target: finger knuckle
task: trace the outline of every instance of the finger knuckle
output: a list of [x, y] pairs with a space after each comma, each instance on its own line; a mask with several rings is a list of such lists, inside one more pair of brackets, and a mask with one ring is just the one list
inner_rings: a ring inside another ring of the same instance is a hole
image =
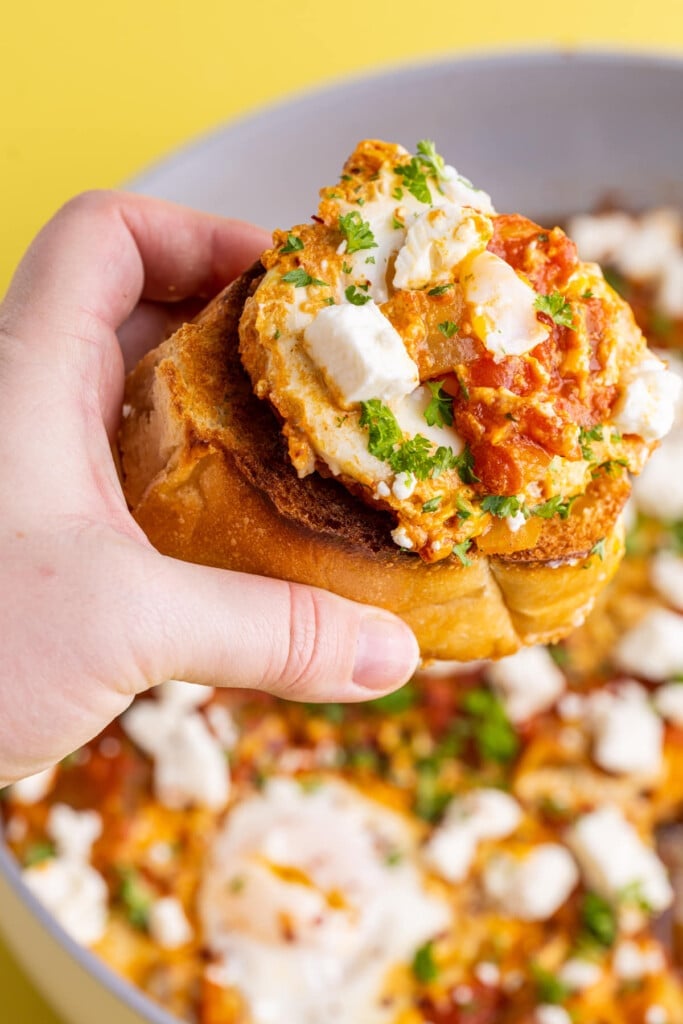
[[295, 691], [307, 685], [325, 670], [325, 645], [324, 641], [322, 595], [312, 589], [294, 584], [288, 584], [289, 618], [289, 640], [286, 658], [281, 673], [282, 686], [286, 690]]

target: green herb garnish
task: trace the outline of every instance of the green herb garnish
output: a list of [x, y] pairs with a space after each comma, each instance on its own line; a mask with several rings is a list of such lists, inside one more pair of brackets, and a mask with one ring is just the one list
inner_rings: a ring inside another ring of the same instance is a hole
[[456, 468], [462, 482], [467, 484], [471, 484], [480, 482], [480, 478], [474, 473], [474, 460], [472, 452], [468, 444], [454, 460], [454, 468]]
[[427, 204], [431, 204], [432, 198], [422, 163], [418, 157], [414, 157], [406, 164], [394, 166], [394, 172], [402, 178], [403, 186], [409, 192], [419, 201]]
[[302, 266], [289, 272], [282, 277], [283, 282], [292, 284], [296, 287], [305, 287], [311, 285], [318, 285], [327, 286], [327, 282], [312, 277]]
[[579, 443], [583, 457], [588, 461], [592, 461], [594, 456], [590, 442], [595, 441], [602, 441], [604, 437], [604, 429], [603, 425], [599, 424], [589, 429], [583, 428], [580, 429], [579, 438]]
[[556, 291], [548, 295], [538, 295], [534, 304], [535, 309], [549, 316], [556, 324], [575, 330], [573, 318], [572, 308], [570, 304], [561, 293]]
[[570, 989], [557, 975], [552, 973], [537, 965], [532, 965], [532, 973], [536, 986], [537, 997], [540, 1003], [545, 1004], [559, 1004], [565, 1001], [568, 997], [570, 993]]
[[585, 894], [580, 911], [582, 927], [586, 937], [603, 947], [608, 948], [614, 944], [617, 934], [617, 927], [616, 912], [610, 903], [594, 892], [589, 891]]
[[433, 382], [428, 381], [427, 384], [431, 392], [432, 397], [424, 412], [424, 417], [427, 424], [431, 426], [436, 426], [441, 427], [453, 425], [453, 401], [452, 396], [443, 391], [444, 380]]
[[438, 324], [438, 329], [446, 338], [450, 338], [459, 331], [459, 327], [453, 321], [447, 320]]
[[468, 730], [482, 760], [503, 763], [512, 760], [518, 752], [519, 740], [508, 719], [504, 706], [498, 697], [489, 689], [479, 688], [468, 691], [463, 700], [461, 708], [469, 718]]
[[441, 503], [442, 499], [442, 495], [436, 495], [435, 497], [429, 500], [422, 505], [422, 513], [431, 513], [437, 511]]
[[437, 153], [434, 142], [430, 140], [422, 140], [417, 143], [417, 158], [421, 164], [437, 181], [445, 178], [445, 162], [443, 157]]
[[357, 306], [361, 306], [372, 300], [371, 296], [358, 289], [356, 285], [350, 285], [345, 290], [345, 296], [350, 303]]
[[440, 285], [434, 287], [427, 292], [428, 296], [441, 296], [454, 287], [452, 283]]
[[120, 882], [118, 895], [126, 911], [127, 917], [132, 926], [142, 931], [147, 927], [150, 909], [153, 901], [153, 895], [151, 890], [141, 878], [137, 871], [131, 867], [119, 868]]
[[483, 500], [481, 506], [483, 511], [488, 512], [499, 518], [505, 518], [515, 516], [518, 512], [523, 511], [523, 503], [515, 496], [493, 495], [487, 495]]
[[413, 972], [417, 980], [423, 984], [427, 984], [436, 980], [439, 975], [439, 970], [434, 958], [432, 941], [429, 941], [418, 948], [414, 956], [412, 966]]
[[459, 560], [464, 567], [468, 567], [472, 565], [472, 560], [467, 555], [472, 543], [471, 539], [467, 539], [462, 542], [453, 546], [452, 552]]
[[289, 233], [287, 236], [287, 242], [280, 250], [280, 254], [287, 254], [303, 250], [304, 246], [303, 241], [299, 237]]
[[352, 254], [358, 251], [378, 247], [373, 233], [368, 222], [363, 220], [357, 211], [352, 211], [339, 217], [339, 228], [347, 242], [346, 253]]
[[403, 713], [413, 707], [418, 702], [418, 693], [417, 689], [413, 683], [409, 682], [395, 691], [384, 696], [368, 702], [367, 707], [372, 710], [382, 713], [393, 714]]
[[55, 844], [49, 841], [43, 841], [34, 843], [27, 848], [23, 862], [25, 867], [30, 867], [43, 862], [54, 857], [56, 853]]
[[606, 538], [604, 537], [597, 541], [591, 549], [590, 554], [591, 556], [596, 555], [600, 558], [601, 561], [604, 561], [605, 552], [605, 548]]
[[577, 500], [578, 495], [563, 501], [562, 495], [556, 495], [543, 503], [531, 508], [531, 514], [545, 519], [549, 519], [557, 515], [563, 520], [566, 520], [570, 514], [573, 503]]

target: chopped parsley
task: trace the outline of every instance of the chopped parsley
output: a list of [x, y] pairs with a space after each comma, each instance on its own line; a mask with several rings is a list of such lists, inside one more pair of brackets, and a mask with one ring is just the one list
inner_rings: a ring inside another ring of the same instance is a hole
[[537, 235], [537, 240], [542, 243], [546, 243], [549, 241], [549, 237], [548, 233], [544, 232], [542, 232]]
[[345, 260], [342, 264], [342, 272], [347, 275], [352, 273], [353, 269], [352, 265], [345, 262]]
[[278, 340], [281, 336], [281, 331], [277, 328], [273, 336], [273, 340]]
[[483, 512], [488, 512], [499, 518], [505, 518], [513, 516], [523, 510], [523, 503], [516, 496], [494, 495], [487, 495], [483, 500], [481, 505]]
[[438, 329], [446, 338], [450, 338], [459, 331], [459, 327], [453, 321], [447, 320], [438, 324]]
[[395, 230], [402, 230], [405, 226], [401, 220], [395, 216], [393, 216], [392, 225]]
[[335, 300], [333, 297], [329, 297], [324, 300], [325, 305], [331, 306], [336, 304]]
[[603, 275], [605, 280], [612, 289], [625, 298], [628, 298], [629, 286], [625, 277], [616, 270], [609, 267], [602, 267]]
[[516, 756], [519, 746], [519, 740], [508, 718], [502, 702], [491, 690], [478, 688], [469, 691], [462, 700], [461, 708], [468, 717], [467, 730], [475, 745], [478, 753], [483, 761], [509, 762]]
[[421, 160], [417, 157], [414, 157], [406, 164], [394, 166], [394, 172], [402, 178], [404, 188], [419, 201], [427, 204], [431, 204], [432, 198], [427, 179]]
[[400, 186], [396, 186], [392, 192], [392, 196], [399, 202], [403, 197], [403, 190]]
[[609, 948], [614, 944], [617, 934], [617, 925], [616, 912], [610, 903], [593, 891], [587, 891], [582, 902], [580, 914], [584, 939], [588, 939], [589, 943], [596, 943], [601, 947]]
[[471, 539], [466, 539], [466, 540], [458, 544], [453, 545], [452, 554], [456, 556], [464, 567], [468, 567], [472, 565], [472, 560], [467, 555], [472, 543]]
[[368, 256], [365, 260], [366, 265], [367, 264], [375, 264], [376, 260], [374, 256]]
[[358, 289], [355, 285], [350, 285], [345, 290], [346, 299], [352, 304], [358, 306], [364, 305], [371, 300], [371, 296]]
[[465, 504], [464, 500], [460, 496], [456, 496], [456, 501], [457, 517], [463, 520], [470, 519], [474, 511]]
[[437, 495], [426, 502], [422, 506], [422, 513], [431, 513], [436, 511], [439, 509], [442, 499], [442, 495]]
[[455, 463], [454, 468], [456, 468], [462, 482], [468, 484], [478, 483], [480, 480], [474, 472], [474, 459], [469, 445], [465, 445], [464, 449], [459, 455], [455, 457]]
[[637, 879], [621, 889], [618, 895], [619, 902], [621, 906], [625, 906], [634, 907], [644, 912], [649, 914], [653, 913], [653, 908], [644, 893], [642, 880]]
[[434, 822], [440, 819], [453, 796], [452, 791], [439, 784], [439, 763], [431, 758], [418, 762], [415, 798], [413, 806], [415, 814], [423, 820], [430, 822]]
[[548, 295], [538, 295], [534, 303], [534, 308], [550, 317], [557, 324], [575, 330], [573, 319], [573, 314], [571, 305], [560, 292], [556, 291]]
[[597, 541], [591, 549], [590, 554], [591, 556], [596, 555], [600, 558], [601, 561], [604, 561], [605, 552], [605, 548], [606, 538], [604, 537]]
[[[413, 473], [420, 481], [430, 476], [435, 468], [434, 457], [432, 451], [433, 444], [430, 440], [422, 435], [418, 434], [403, 442], [390, 457], [389, 461], [395, 472]], [[443, 451], [451, 451], [449, 448]]]
[[581, 298], [586, 300], [590, 299], [594, 297], [594, 293], [591, 289], [587, 289], [582, 293]]
[[327, 282], [312, 277], [303, 267], [299, 267], [283, 275], [282, 280], [283, 282], [292, 284], [296, 287], [306, 287], [310, 285], [318, 285], [327, 286]]
[[535, 983], [537, 996], [540, 1003], [545, 1004], [559, 1004], [565, 1001], [570, 994], [570, 988], [555, 974], [543, 968], [539, 965], [532, 965], [532, 973]]
[[418, 948], [413, 959], [412, 968], [414, 975], [419, 982], [427, 984], [436, 980], [439, 975], [439, 969], [434, 958], [432, 941], [428, 941]]
[[304, 244], [301, 238], [288, 232], [286, 244], [280, 249], [280, 254], [287, 254], [303, 250]]
[[357, 211], [352, 211], [339, 217], [339, 228], [347, 242], [346, 253], [352, 254], [358, 251], [377, 247], [374, 235], [368, 222], [363, 220]]
[[531, 514], [548, 520], [558, 514], [562, 520], [566, 520], [570, 514], [572, 505], [576, 501], [578, 496], [574, 496], [564, 501], [561, 495], [556, 495], [549, 499], [543, 503], [531, 508]]
[[49, 841], [43, 841], [34, 843], [27, 848], [23, 861], [24, 867], [29, 867], [43, 862], [54, 857], [56, 853], [55, 844]]
[[127, 917], [131, 925], [139, 930], [143, 930], [147, 927], [151, 905], [153, 901], [153, 895], [150, 889], [133, 867], [126, 867], [119, 870], [120, 878], [120, 885], [118, 895], [125, 909]]
[[383, 461], [388, 461], [393, 454], [396, 446], [402, 442], [403, 434], [392, 411], [378, 399], [371, 399], [361, 403], [360, 427], [367, 427], [369, 436], [368, 449], [372, 455]]
[[441, 427], [453, 425], [453, 398], [443, 390], [444, 381], [437, 381], [435, 382], [426, 382], [429, 388], [432, 396], [424, 412], [424, 419], [428, 425]]
[[417, 158], [422, 166], [429, 172], [429, 174], [438, 180], [445, 178], [445, 162], [443, 157], [437, 153], [434, 142], [430, 140], [422, 140], [417, 143]]
[[590, 442], [603, 440], [604, 436], [604, 428], [600, 423], [589, 429], [581, 428], [579, 435], [579, 443], [583, 457], [588, 461], [592, 461], [594, 457], [592, 448]]
[[448, 283], [443, 285], [439, 285], [434, 287], [427, 292], [428, 296], [441, 296], [454, 287], [453, 283]]

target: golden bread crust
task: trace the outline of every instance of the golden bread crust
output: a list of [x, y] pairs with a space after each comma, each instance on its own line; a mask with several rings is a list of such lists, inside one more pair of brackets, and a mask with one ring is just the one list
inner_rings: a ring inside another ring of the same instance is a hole
[[[558, 640], [583, 620], [595, 597], [615, 571], [624, 549], [617, 515], [629, 491], [626, 479], [599, 477], [568, 520], [545, 520], [535, 548], [512, 555], [474, 555], [466, 567], [454, 557], [430, 565], [396, 547], [389, 534], [394, 522], [388, 513], [365, 506], [337, 481], [313, 474], [300, 480], [288, 459], [286, 443], [270, 405], [256, 398], [238, 355], [238, 322], [245, 303], [263, 270], [258, 263], [216, 298], [193, 324], [187, 324], [143, 359], [127, 380], [126, 403], [131, 407], [119, 433], [123, 488], [134, 516], [153, 544], [163, 553], [199, 563], [320, 586], [340, 595], [395, 611], [414, 629], [424, 657], [464, 660], [507, 655], [523, 645]], [[604, 536], [602, 558], [589, 551]]]

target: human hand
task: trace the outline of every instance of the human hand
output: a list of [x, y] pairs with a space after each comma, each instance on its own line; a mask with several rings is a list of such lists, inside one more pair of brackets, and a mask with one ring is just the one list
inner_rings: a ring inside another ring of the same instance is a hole
[[0, 450], [2, 464], [0, 542], [0, 633], [3, 638], [3, 670], [0, 679], [0, 784], [40, 771], [95, 735], [140, 692], [171, 677], [200, 683], [264, 689], [292, 699], [354, 701], [375, 697], [405, 681], [417, 663], [417, 647], [410, 629], [393, 616], [313, 588], [189, 564], [162, 556], [153, 549], [127, 510], [110, 449], [118, 427], [126, 370], [247, 265], [270, 243], [261, 229], [137, 196], [106, 192], [85, 194], [68, 203], [36, 238], [21, 264], [0, 309]]

